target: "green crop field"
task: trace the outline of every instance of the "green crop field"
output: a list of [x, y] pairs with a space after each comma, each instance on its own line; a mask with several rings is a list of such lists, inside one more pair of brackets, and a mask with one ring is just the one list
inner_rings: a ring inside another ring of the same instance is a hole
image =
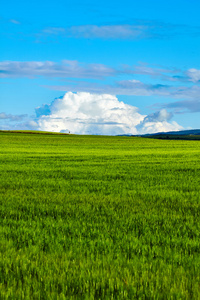
[[200, 141], [162, 140], [126, 137], [54, 135], [0, 132], [0, 177], [1, 231], [0, 299], [200, 299]]

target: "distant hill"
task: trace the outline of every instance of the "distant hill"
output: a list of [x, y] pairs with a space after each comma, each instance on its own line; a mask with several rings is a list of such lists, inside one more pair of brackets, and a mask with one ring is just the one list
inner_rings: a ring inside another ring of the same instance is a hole
[[150, 134], [140, 135], [140, 137], [150, 138], [163, 139], [176, 139], [193, 140], [200, 140], [200, 129], [194, 129], [190, 130], [175, 131], [165, 132], [160, 132], [152, 134]]

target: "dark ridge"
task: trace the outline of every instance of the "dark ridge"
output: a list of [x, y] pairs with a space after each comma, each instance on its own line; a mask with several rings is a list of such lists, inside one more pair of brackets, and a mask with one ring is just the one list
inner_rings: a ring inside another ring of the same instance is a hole
[[[164, 134], [173, 135], [189, 135], [187, 136], [192, 135], [200, 135], [200, 129], [194, 129], [190, 130], [186, 130], [178, 131], [162, 132], [151, 134], [149, 135], [158, 135], [162, 134], [166, 135]], [[147, 133], [145, 136], [148, 135]]]
[[196, 129], [192, 130], [184, 130], [180, 131], [162, 132], [152, 134], [148, 134], [140, 135], [140, 137], [151, 138], [158, 139], [162, 139], [179, 140], [200, 140], [200, 131], [199, 129]]

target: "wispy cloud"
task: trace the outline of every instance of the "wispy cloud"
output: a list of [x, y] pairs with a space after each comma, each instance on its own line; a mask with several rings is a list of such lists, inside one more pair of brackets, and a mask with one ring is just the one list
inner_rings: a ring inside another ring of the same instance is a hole
[[42, 33], [49, 35], [47, 34], [52, 35], [57, 35], [61, 34], [66, 33], [66, 29], [61, 27], [48, 27], [44, 29], [43, 28]]
[[37, 122], [34, 121], [34, 120], [30, 120], [25, 122], [20, 122], [14, 123], [8, 122], [0, 123], [0, 130], [38, 130], [39, 128]]
[[181, 86], [174, 88], [174, 90], [170, 92], [170, 94], [173, 98], [184, 99], [184, 98], [187, 99], [191, 100], [195, 99], [199, 99], [200, 91], [200, 86], [193, 85], [189, 87]]
[[[54, 77], [61, 78], [93, 78], [100, 79], [100, 78], [126, 74], [127, 75], [133, 76], [141, 75], [164, 81], [175, 82], [200, 83], [200, 70], [193, 68], [186, 70], [181, 70], [174, 68], [166, 68], [154, 66], [150, 66], [147, 64], [143, 63], [137, 66], [122, 65], [114, 68], [110, 66], [102, 64], [92, 63], [88, 64], [79, 62], [75, 60], [64, 60], [59, 63], [51, 61], [4, 61], [0, 62], [0, 78], [6, 78], [27, 77], [32, 78], [36, 76]], [[128, 85], [134, 84], [130, 80], [125, 83]]]
[[200, 82], [200, 70], [193, 68], [189, 69], [187, 72], [186, 70], [186, 75], [189, 80], [196, 83]]
[[77, 82], [73, 84], [65, 85], [43, 86], [54, 90], [65, 91], [82, 92], [99, 93], [97, 94], [106, 93], [116, 95], [124, 95], [147, 96], [168, 96], [176, 91], [176, 88], [172, 86], [157, 84], [146, 84], [138, 80], [125, 80], [121, 81], [117, 81], [113, 84], [108, 85], [104, 84], [105, 85], [94, 83], [87, 83]]
[[78, 38], [103, 39], [139, 39], [144, 38], [149, 36], [149, 32], [150, 30], [149, 26], [143, 25], [110, 25], [106, 26], [88, 25], [83, 25], [81, 26], [74, 26], [66, 30], [66, 34], [72, 37]]
[[1, 112], [0, 115], [0, 120], [4, 120], [15, 121], [21, 121], [27, 117], [27, 114], [17, 115], [7, 114], [3, 112]]
[[92, 24], [75, 26], [67, 27], [50, 27], [44, 28], [39, 34], [41, 38], [44, 35], [63, 35], [67, 37], [74, 38], [99, 39], [128, 39], [132, 40], [143, 39], [170, 39], [179, 37], [187, 35], [191, 37], [195, 37], [200, 35], [200, 27], [189, 26], [185, 25], [177, 24], [172, 24], [156, 21], [140, 20], [130, 24], [122, 24], [104, 25], [100, 25]]
[[154, 78], [158, 78], [165, 81], [178, 81], [178, 79], [182, 80], [183, 75], [181, 70], [174, 68], [167, 68], [156, 66], [151, 66], [146, 63], [140, 63], [138, 66], [134, 66], [133, 70], [130, 70], [130, 73], [135, 74], [143, 75], [148, 76]]
[[0, 62], [0, 78], [4, 78], [27, 77], [32, 78], [36, 76], [54, 77], [63, 78], [71, 78], [69, 77], [78, 78], [101, 78], [107, 76], [111, 76], [115, 75], [117, 71], [110, 67], [106, 66], [102, 64], [82, 64], [76, 61], [64, 60], [60, 63], [57, 63], [50, 61], [41, 62], [39, 61], [21, 62], [17, 61], [8, 61]]
[[29, 118], [27, 114], [23, 114], [19, 115], [8, 114], [4, 112], [1, 112], [0, 115], [0, 130], [27, 130], [38, 129], [38, 124], [31, 118]]
[[178, 101], [171, 103], [170, 103], [163, 105], [164, 107], [169, 109], [173, 109], [175, 113], [181, 114], [190, 112], [191, 113], [195, 113], [200, 112], [200, 99], [191, 99], [193, 100], [188, 100]]
[[16, 19], [11, 19], [5, 18], [1, 16], [0, 17], [0, 23], [3, 24], [7, 24], [8, 25], [10, 23], [17, 25], [20, 25], [22, 23], [20, 21]]
[[200, 83], [200, 71], [199, 69], [191, 68], [187, 70], [183, 70], [175, 68], [170, 68], [154, 66], [151, 66], [146, 63], [140, 63], [140, 64], [131, 68], [129, 67], [131, 66], [124, 66], [124, 72], [131, 74], [142, 75], [162, 80], [162, 81], [181, 82], [196, 83]]
[[163, 81], [180, 82], [196, 83], [200, 83], [200, 70], [193, 68], [191, 68], [187, 70], [182, 70], [175, 68], [167, 68], [154, 66], [150, 66], [146, 63], [141, 63], [137, 66], [132, 67], [134, 68], [130, 68], [130, 66], [125, 66], [124, 71], [130, 74], [134, 74], [143, 75], [153, 78], [157, 78]]
[[182, 100], [168, 103], [161, 104], [159, 103], [152, 105], [152, 108], [163, 108], [172, 110], [175, 114], [194, 113], [199, 113], [200, 111], [200, 87], [198, 86], [192, 85], [194, 86], [187, 87], [181, 86], [183, 87], [177, 87], [173, 88], [173, 90], [168, 89], [168, 98], [175, 99], [180, 99]]
[[[32, 39], [32, 41], [39, 43], [46, 42], [62, 42], [62, 38], [88, 39], [113, 40], [135, 40], [135, 41], [144, 39], [149, 40], [170, 40], [184, 37], [186, 36], [190, 38], [196, 38], [200, 36], [200, 26], [192, 26], [181, 24], [173, 24], [161, 22], [154, 20], [136, 20], [129, 23], [118, 22], [117, 24], [85, 24], [73, 26], [64, 27], [60, 26], [51, 26], [39, 29], [34, 26], [26, 22], [26, 26], [20, 32], [16, 33], [16, 39], [18, 35], [20, 39], [24, 36], [24, 37]], [[20, 20], [14, 19], [2, 19], [3, 22], [10, 23], [17, 25], [21, 24]]]
[[9, 21], [14, 24], [18, 25], [21, 24], [18, 20], [12, 19], [9, 20]]
[[[48, 78], [58, 78], [63, 82], [64, 79], [68, 80], [66, 85], [43, 85], [43, 87], [60, 91], [86, 92], [98, 94], [104, 93], [114, 95], [150, 96], [167, 97], [177, 102], [169, 103], [164, 106], [160, 104], [156, 104], [158, 108], [168, 108], [172, 110], [176, 113], [194, 112], [199, 111], [199, 106], [200, 84], [200, 69], [191, 68], [186, 71], [182, 70], [159, 67], [155, 66], [153, 67], [146, 64], [142, 64], [137, 66], [123, 66], [116, 68], [101, 64], [86, 64], [75, 61], [65, 60], [60, 63], [56, 63], [51, 61], [42, 62], [32, 61], [28, 62], [10, 61], [0, 62], [0, 78], [19, 78], [24, 77], [33, 78], [38, 76], [42, 76]], [[137, 75], [142, 75], [143, 77], [152, 78], [154, 83], [146, 83], [147, 80], [137, 80]], [[108, 84], [105, 80], [101, 80], [107, 77], [115, 77], [115, 81]], [[117, 80], [119, 75], [127, 75], [133, 79]], [[99, 81], [93, 82], [82, 79], [96, 79]], [[2, 119], [7, 117], [2, 114]], [[165, 85], [164, 80], [169, 82]], [[72, 78], [76, 78], [73, 82]]]
[[121, 24], [117, 25], [100, 25], [102, 26], [94, 25], [85, 25], [66, 27], [68, 28], [60, 27], [50, 27], [44, 28], [39, 34], [38, 32], [37, 36], [40, 40], [44, 37], [53, 36], [59, 36], [57, 35], [64, 36], [70, 38], [98, 39], [140, 39], [149, 38], [151, 34], [150, 33], [151, 26], [147, 25], [128, 25]]

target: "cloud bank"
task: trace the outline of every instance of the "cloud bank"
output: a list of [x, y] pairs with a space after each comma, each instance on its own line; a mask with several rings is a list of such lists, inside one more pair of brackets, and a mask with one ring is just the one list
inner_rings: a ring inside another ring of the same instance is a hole
[[123, 101], [119, 101], [116, 96], [109, 94], [95, 94], [83, 92], [74, 93], [68, 92], [63, 97], [55, 99], [51, 104], [47, 104], [40, 107], [36, 108], [37, 121], [39, 130], [58, 132], [63, 132], [77, 134], [90, 134], [109, 135], [132, 134], [138, 134], [163, 131], [176, 130], [182, 129], [182, 127], [175, 122], [170, 122], [172, 115], [163, 109], [159, 112], [146, 116], [139, 113], [138, 108], [124, 103]]
[[[0, 78], [21, 78], [25, 77], [29, 78], [33, 78], [37, 76], [44, 76], [50, 78], [84, 78], [101, 79], [106, 77], [110, 77], [118, 75], [129, 75], [133, 76], [142, 75], [157, 79], [164, 81], [175, 82], [186, 82], [191, 84], [193, 83], [197, 84], [200, 83], [200, 69], [191, 68], [187, 70], [181, 70], [173, 68], [166, 68], [152, 67], [145, 63], [142, 63], [137, 66], [123, 65], [114, 68], [108, 65], [101, 64], [95, 63], [85, 63], [74, 60], [69, 60], [65, 59], [60, 62], [48, 61], [0, 61]], [[136, 83], [136, 80], [127, 80], [127, 83], [131, 84]]]

